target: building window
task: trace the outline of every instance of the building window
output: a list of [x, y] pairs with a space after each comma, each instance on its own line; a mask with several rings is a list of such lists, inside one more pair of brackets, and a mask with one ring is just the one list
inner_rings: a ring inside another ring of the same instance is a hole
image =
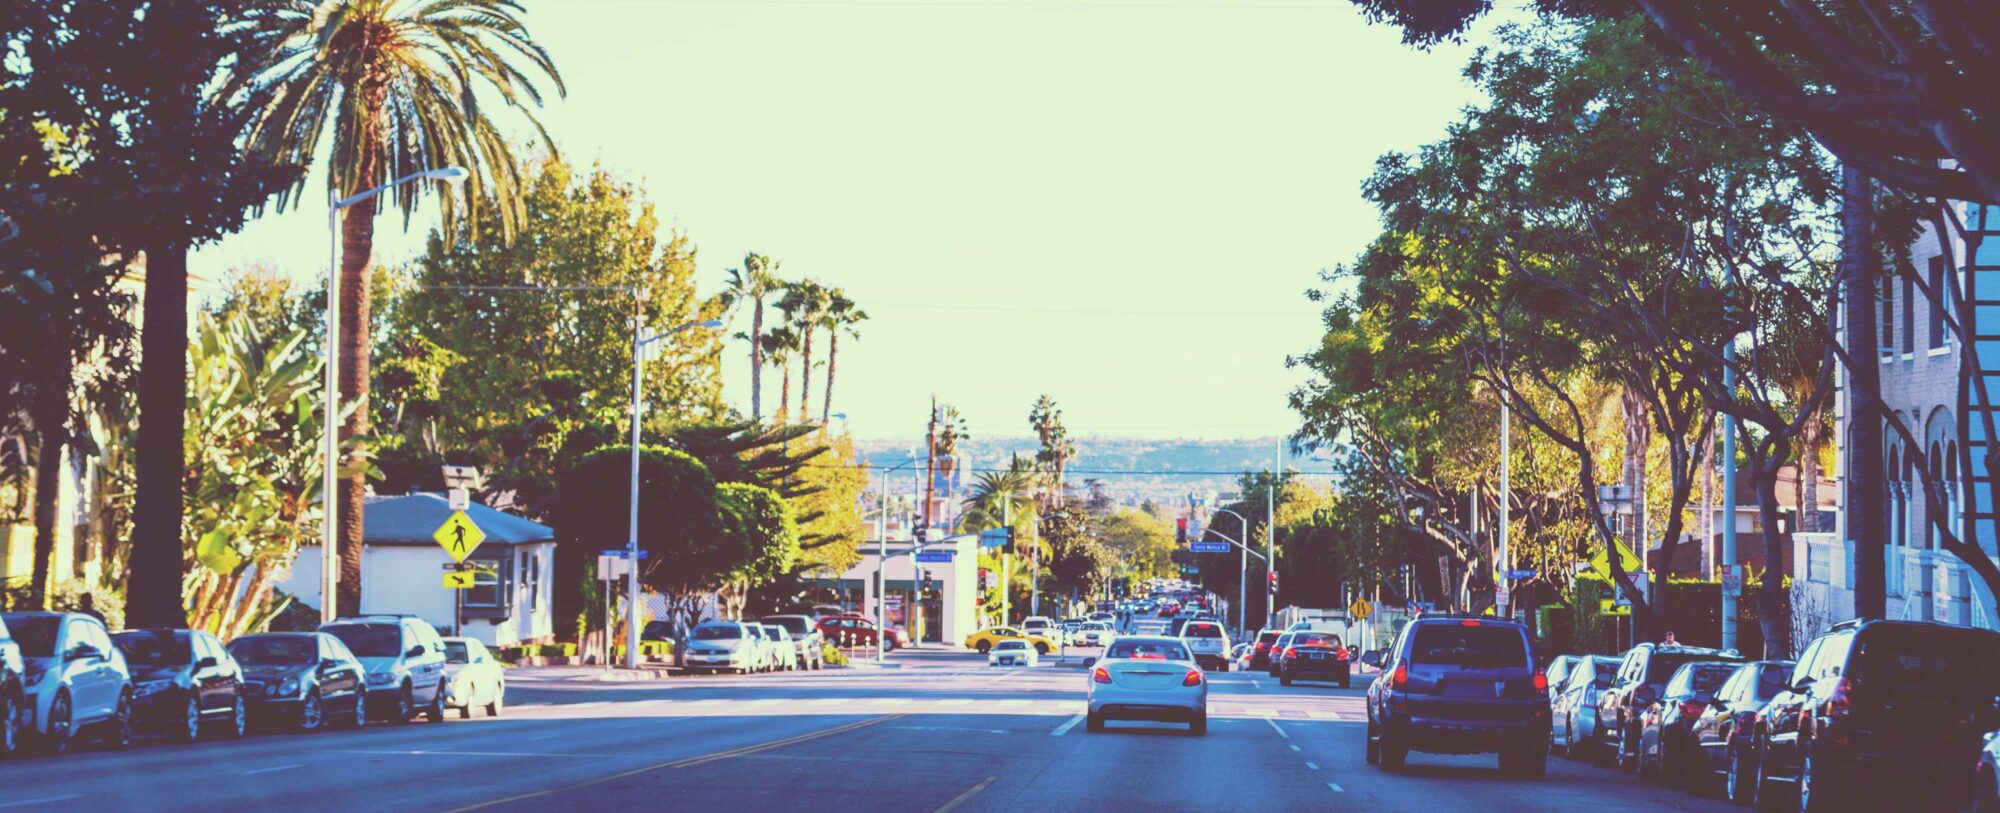
[[1930, 257], [1929, 266], [1929, 284], [1932, 290], [1929, 333], [1930, 347], [1935, 348], [1945, 347], [1947, 302], [1950, 294], [1946, 281], [1944, 256]]
[[1880, 314], [1880, 332], [1881, 336], [1879, 352], [1885, 354], [1893, 354], [1895, 345], [1894, 337], [1895, 329], [1895, 291], [1893, 278], [1886, 278], [1881, 281], [1880, 292], [1881, 309]]
[[1914, 353], [1915, 345], [1915, 333], [1914, 314], [1917, 307], [1917, 301], [1914, 283], [1914, 268], [1903, 276], [1903, 295], [1904, 302], [1902, 310], [1903, 323], [1902, 338], [1902, 351], [1906, 354]]
[[464, 607], [501, 607], [500, 572], [504, 561], [496, 559], [467, 559], [467, 563], [474, 566], [474, 586], [464, 590]]

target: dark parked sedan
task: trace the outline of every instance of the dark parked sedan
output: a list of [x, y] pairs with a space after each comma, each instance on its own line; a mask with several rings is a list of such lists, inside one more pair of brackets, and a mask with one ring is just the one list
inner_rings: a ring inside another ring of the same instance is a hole
[[258, 721], [293, 725], [300, 731], [317, 731], [329, 719], [336, 719], [356, 729], [365, 725], [367, 715], [362, 666], [339, 639], [324, 633], [291, 632], [240, 636], [227, 647], [244, 670], [243, 694], [249, 702], [251, 715]]
[[1754, 737], [1758, 715], [1767, 703], [1786, 688], [1795, 665], [1793, 661], [1764, 660], [1743, 665], [1727, 679], [1708, 707], [1695, 722], [1691, 736], [1696, 746], [1688, 763], [1687, 789], [1695, 793], [1707, 792], [1719, 784], [1725, 796], [1734, 801], [1747, 804], [1751, 801], [1750, 790], [1756, 771]]
[[1684, 778], [1688, 764], [1694, 761], [1691, 732], [1695, 721], [1709, 708], [1717, 692], [1741, 664], [1727, 661], [1697, 661], [1684, 664], [1669, 678], [1660, 697], [1641, 712], [1637, 773], [1643, 779], [1658, 779], [1667, 784], [1675, 784]]
[[1296, 680], [1307, 680], [1336, 682], [1343, 688], [1349, 688], [1351, 679], [1349, 654], [1337, 635], [1328, 632], [1300, 631], [1293, 634], [1291, 642], [1278, 657], [1278, 676], [1282, 685], [1289, 686]]
[[162, 732], [180, 741], [197, 741], [206, 729], [218, 730], [232, 737], [243, 737], [247, 723], [247, 706], [241, 694], [242, 670], [218, 639], [206, 631], [179, 629], [126, 630], [111, 637], [125, 657], [134, 687], [135, 725], [145, 730]]

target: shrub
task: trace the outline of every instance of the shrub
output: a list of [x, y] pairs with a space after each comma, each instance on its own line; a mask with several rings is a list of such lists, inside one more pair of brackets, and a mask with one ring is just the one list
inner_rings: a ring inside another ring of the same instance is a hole
[[837, 648], [829, 644], [823, 647], [822, 659], [825, 665], [834, 666], [843, 666], [849, 663], [848, 658]]

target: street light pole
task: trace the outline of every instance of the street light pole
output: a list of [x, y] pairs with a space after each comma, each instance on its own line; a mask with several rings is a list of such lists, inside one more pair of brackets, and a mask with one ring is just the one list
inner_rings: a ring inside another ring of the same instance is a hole
[[438, 180], [461, 184], [468, 174], [463, 168], [448, 166], [410, 174], [344, 199], [340, 198], [337, 185], [330, 185], [328, 219], [329, 247], [329, 274], [326, 292], [324, 369], [325, 375], [325, 401], [323, 435], [321, 570], [321, 623], [330, 623], [337, 618], [336, 602], [339, 564], [336, 546], [338, 510], [338, 435], [340, 422], [339, 365], [339, 331], [340, 279], [338, 230], [340, 211], [404, 183], [422, 180]]
[[885, 606], [886, 578], [885, 574], [887, 541], [886, 536], [886, 520], [888, 500], [889, 474], [918, 462], [918, 458], [913, 456], [905, 461], [882, 471], [877, 528], [877, 565], [875, 581], [876, 661], [885, 660], [885, 640], [887, 632]]
[[[1247, 636], [1249, 632], [1247, 628], [1247, 566], [1248, 548], [1237, 542], [1240, 551], [1239, 584], [1237, 598], [1239, 621], [1239, 636]], [[1248, 541], [1250, 530], [1247, 517], [1230, 509], [1219, 507], [1215, 509], [1217, 513], [1227, 513], [1239, 519], [1242, 528], [1241, 536]]]
[[[640, 634], [639, 621], [640, 587], [639, 570], [640, 440], [641, 390], [643, 351], [645, 345], [694, 327], [716, 328], [722, 325], [721, 320], [708, 320], [683, 324], [651, 337], [642, 337], [643, 324], [638, 287], [633, 288], [635, 307], [633, 321], [633, 365], [630, 425], [630, 466], [628, 540], [625, 556], [628, 563], [627, 582], [628, 599], [626, 668], [637, 669]], [[610, 621], [607, 616], [607, 641], [609, 637]]]

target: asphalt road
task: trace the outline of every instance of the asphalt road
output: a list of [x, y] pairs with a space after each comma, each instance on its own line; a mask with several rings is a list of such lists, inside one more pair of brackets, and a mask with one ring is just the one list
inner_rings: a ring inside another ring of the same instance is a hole
[[892, 659], [901, 668], [610, 683], [513, 677], [506, 716], [308, 734], [271, 734], [191, 745], [139, 744], [124, 753], [92, 749], [57, 758], [25, 757], [0, 764], [0, 810], [538, 811], [555, 809], [830, 810], [896, 811], [1309, 809], [1339, 811], [1738, 810], [1718, 801], [1655, 788], [1602, 768], [1554, 759], [1547, 779], [1528, 781], [1501, 777], [1492, 758], [1413, 755], [1408, 773], [1390, 776], [1363, 764], [1361, 691], [1306, 684], [1285, 688], [1258, 673], [1213, 675], [1208, 736], [1188, 736], [1182, 726], [1114, 722], [1109, 732], [1090, 735], [1082, 724], [1084, 674], [1076, 657], [1032, 669], [990, 670], [976, 654], [917, 652]]

